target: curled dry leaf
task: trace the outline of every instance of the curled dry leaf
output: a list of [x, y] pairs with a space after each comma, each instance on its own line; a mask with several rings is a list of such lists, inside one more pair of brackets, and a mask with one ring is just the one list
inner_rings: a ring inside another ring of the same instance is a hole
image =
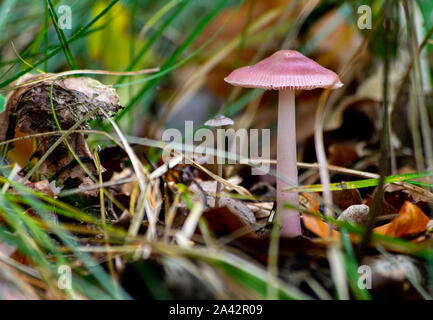
[[43, 193], [49, 196], [53, 197], [57, 197], [61, 190], [61, 188], [57, 187], [54, 180], [51, 184], [48, 180], [44, 179], [46, 180], [39, 181], [34, 183], [30, 181], [25, 181], [25, 186], [26, 186], [38, 192]]
[[415, 205], [408, 201], [405, 201], [399, 212], [398, 216], [389, 223], [374, 229], [374, 232], [385, 235], [396, 237], [405, 237], [412, 236], [419, 233], [423, 232], [427, 230], [427, 226], [430, 220], [429, 219], [418, 206]]
[[[136, 179], [136, 175], [132, 169], [128, 167], [129, 168], [126, 168], [120, 172], [114, 172], [111, 179], [109, 180], [112, 182], [120, 181], [126, 179]], [[127, 196], [131, 196], [132, 193], [137, 184], [136, 180], [135, 182], [122, 183], [119, 187], [121, 193]]]
[[[8, 140], [20, 135], [28, 135], [54, 131], [59, 131], [50, 105], [50, 89], [54, 78], [41, 80], [48, 76], [54, 76], [51, 74], [26, 76], [18, 80], [16, 85], [21, 85], [8, 95], [5, 110], [0, 116], [1, 125], [0, 134], [0, 141]], [[111, 115], [115, 114], [121, 107], [118, 96], [114, 88], [108, 87], [93, 79], [82, 77], [78, 78], [63, 78], [55, 81], [52, 92], [53, 104], [57, 119], [62, 130], [68, 130], [76, 123], [81, 120], [90, 112], [95, 111], [94, 118], [103, 116], [101, 109]], [[49, 156], [37, 172], [44, 178], [54, 178], [61, 182], [68, 178], [74, 168], [79, 166], [65, 144], [60, 144]], [[73, 133], [68, 136], [67, 141], [80, 159], [90, 170], [94, 172], [93, 158], [86, 141], [86, 135], [82, 133]], [[36, 157], [41, 157], [58, 140], [60, 135], [54, 134], [36, 138], [37, 147], [29, 153]], [[15, 157], [24, 163], [19, 163], [23, 168], [29, 158]], [[84, 123], [76, 129], [90, 129], [88, 123]], [[85, 175], [81, 168], [80, 172], [75, 174], [81, 180]]]
[[254, 234], [254, 230], [251, 227], [245, 220], [241, 218], [231, 210], [227, 207], [220, 207], [208, 210], [203, 213], [203, 217], [207, 222], [210, 230], [217, 235], [221, 236], [225, 236], [238, 230], [243, 229], [245, 234], [250, 233]]
[[259, 203], [248, 203], [247, 205], [253, 212], [257, 219], [270, 217], [269, 216], [272, 210], [274, 203], [272, 202], [263, 202]]
[[79, 189], [83, 189], [81, 193], [89, 196], [96, 197], [99, 195], [99, 190], [100, 189], [96, 188], [90, 190], [86, 189], [89, 187], [93, 187], [95, 184], [89, 177], [85, 177], [81, 180], [84, 181], [79, 185]]
[[[385, 195], [386, 201], [396, 206], [401, 207], [405, 200], [415, 202], [418, 206], [422, 202], [428, 203], [432, 203], [432, 193], [425, 189], [408, 183], [401, 184], [397, 183], [393, 183], [385, 185]], [[424, 179], [418, 179], [418, 181], [423, 182], [429, 183], [428, 177]], [[407, 173], [412, 173], [415, 171], [413, 170]], [[397, 205], [393, 204], [397, 201]]]
[[[246, 204], [243, 201], [226, 197], [220, 197], [220, 205], [226, 207], [233, 213], [241, 218], [245, 221], [250, 224], [256, 224], [256, 218], [251, 208]], [[198, 182], [200, 189], [196, 184], [192, 184], [189, 189], [191, 191], [195, 193], [200, 197], [202, 201], [205, 201], [207, 206], [211, 208], [215, 207], [215, 198], [217, 182], [215, 181], [205, 181], [203, 182]], [[203, 196], [203, 190], [207, 194]]]
[[[381, 211], [379, 212], [378, 216], [388, 215], [392, 215], [398, 213], [399, 209], [403, 204], [405, 200], [400, 197], [402, 193], [398, 192], [393, 194], [387, 192], [387, 188], [385, 185], [382, 201]], [[363, 203], [372, 208], [374, 198], [377, 191], [377, 187], [371, 194], [367, 194], [364, 199]]]
[[346, 209], [352, 205], [357, 204], [361, 204], [362, 202], [362, 198], [360, 193], [358, 189], [346, 189], [344, 190], [333, 191], [332, 193], [333, 199], [333, 204], [337, 206], [342, 210]]

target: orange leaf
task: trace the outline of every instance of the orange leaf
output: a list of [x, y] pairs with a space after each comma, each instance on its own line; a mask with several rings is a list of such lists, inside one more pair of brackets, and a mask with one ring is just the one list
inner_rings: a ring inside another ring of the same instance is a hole
[[[22, 167], [24, 167], [31, 156], [36, 150], [36, 139], [25, 139], [23, 140], [19, 140], [14, 142], [14, 148], [9, 151], [7, 155], [11, 160], [17, 163]], [[26, 136], [27, 134], [22, 133], [19, 129], [16, 128], [14, 138], [20, 138]]]
[[426, 230], [429, 219], [423, 212], [420, 208], [408, 201], [405, 201], [399, 212], [398, 216], [389, 223], [385, 225], [375, 228], [374, 232], [379, 234], [391, 236], [396, 237], [402, 237], [411, 235], [422, 232]]
[[[327, 238], [330, 237], [329, 230], [329, 225], [322, 220], [319, 216], [315, 216], [308, 214], [303, 214], [302, 216], [303, 222], [306, 228], [315, 234], [323, 238]], [[305, 193], [302, 195], [309, 200], [308, 207], [308, 211], [319, 214], [319, 209], [320, 203], [314, 199], [309, 195]], [[335, 230], [332, 230], [332, 237], [339, 237], [339, 232]]]
[[[311, 215], [305, 214], [304, 213], [302, 217], [304, 225], [307, 229], [319, 236], [323, 238], [328, 238], [329, 236], [329, 225], [327, 224], [318, 217]], [[332, 237], [339, 237], [339, 232], [335, 230], [332, 230]]]
[[386, 235], [391, 224], [392, 223], [390, 223], [374, 228], [373, 231], [378, 234], [385, 235]]

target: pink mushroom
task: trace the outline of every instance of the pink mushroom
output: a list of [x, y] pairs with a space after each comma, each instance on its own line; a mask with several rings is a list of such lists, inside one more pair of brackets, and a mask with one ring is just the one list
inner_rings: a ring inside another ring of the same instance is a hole
[[294, 192], [283, 192], [284, 189], [291, 186], [287, 181], [297, 184], [298, 182], [296, 147], [295, 104], [295, 90], [310, 90], [318, 88], [326, 88], [335, 89], [343, 86], [338, 76], [332, 71], [327, 69], [296, 51], [290, 50], [281, 50], [254, 65], [240, 68], [235, 70], [223, 80], [233, 85], [248, 88], [260, 88], [268, 90], [279, 90], [277, 160], [277, 211], [280, 215], [281, 229], [281, 237], [295, 237], [301, 235], [301, 229], [298, 211], [281, 207], [285, 203], [298, 204], [298, 194]]

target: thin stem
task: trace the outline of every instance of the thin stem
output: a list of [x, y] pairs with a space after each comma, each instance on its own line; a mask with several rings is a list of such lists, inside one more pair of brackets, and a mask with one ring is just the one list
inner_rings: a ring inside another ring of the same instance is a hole
[[298, 205], [298, 194], [295, 192], [282, 192], [286, 188], [298, 184], [298, 176], [296, 161], [297, 161], [296, 150], [296, 133], [295, 110], [295, 90], [286, 89], [286, 90], [279, 90], [278, 124], [277, 163], [277, 209], [280, 216], [281, 232], [281, 237], [295, 237], [301, 235], [301, 231], [299, 213], [295, 210], [282, 207], [286, 203], [296, 206]]
[[[216, 207], [220, 207], [220, 198], [221, 188], [221, 184], [218, 180], [216, 188], [215, 206]], [[223, 177], [223, 171], [222, 164], [218, 164], [218, 177], [219, 175], [222, 179]]]
[[[217, 141], [218, 151], [222, 150], [222, 146], [226, 144], [222, 142], [225, 138], [224, 134], [222, 134], [221, 126], [219, 126], [216, 131], [217, 133]], [[220, 181], [217, 181], [216, 192], [215, 197], [215, 201], [214, 206], [219, 208], [220, 204], [220, 195], [222, 186]], [[222, 178], [223, 178], [223, 162], [226, 160], [223, 158], [217, 157], [218, 176]], [[225, 152], [225, 150], [222, 151]]]

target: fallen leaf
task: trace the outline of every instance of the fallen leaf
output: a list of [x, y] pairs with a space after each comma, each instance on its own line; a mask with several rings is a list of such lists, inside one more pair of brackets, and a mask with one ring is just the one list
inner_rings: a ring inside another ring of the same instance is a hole
[[[242, 219], [231, 211], [226, 207], [214, 208], [204, 212], [202, 216], [206, 221], [210, 230], [217, 236], [225, 239], [229, 245], [238, 248], [247, 254], [264, 263], [268, 263], [269, 246], [271, 242], [271, 237], [269, 234], [262, 236], [258, 234]], [[315, 251], [320, 250], [319, 246], [306, 237], [297, 237], [295, 238], [281, 238], [279, 244], [279, 258], [291, 256], [295, 252], [300, 252], [305, 253], [309, 251]]]
[[263, 202], [261, 203], [248, 203], [247, 205], [252, 211], [256, 217], [257, 219], [270, 217], [269, 216], [272, 210], [274, 203], [272, 202]]
[[360, 193], [358, 189], [345, 189], [347, 190], [343, 190], [333, 191], [332, 194], [333, 200], [333, 204], [337, 206], [342, 210], [344, 211], [345, 210], [352, 205], [358, 204], [362, 204], [362, 198]]
[[[49, 132], [58, 130], [57, 121], [63, 130], [69, 129], [77, 122], [90, 112], [94, 112], [92, 119], [104, 117], [104, 112], [112, 115], [122, 108], [116, 90], [88, 77], [58, 79], [52, 87], [54, 74], [39, 75], [25, 76], [19, 79], [14, 85], [20, 85], [7, 96], [5, 111], [0, 115], [0, 141], [28, 135]], [[44, 178], [54, 178], [61, 183], [74, 175], [73, 168], [81, 181], [85, 173], [75, 160], [65, 144], [61, 144], [52, 152], [38, 169], [38, 173]], [[13, 151], [10, 155], [13, 161], [17, 161], [23, 168], [30, 156], [37, 158], [45, 154], [54, 143], [59, 139], [59, 135], [53, 134], [36, 138], [31, 140], [21, 140], [7, 146]], [[87, 166], [90, 172], [94, 172], [93, 163], [93, 158], [86, 141], [86, 133], [71, 133], [66, 140], [83, 163], [87, 161]], [[77, 129], [90, 129], [89, 123], [84, 122]], [[52, 116], [51, 96], [56, 115], [56, 122]]]
[[399, 212], [398, 216], [389, 223], [385, 225], [375, 228], [374, 232], [384, 235], [396, 237], [401, 237], [410, 236], [422, 232], [426, 231], [429, 222], [429, 218], [424, 214], [422, 210], [415, 205], [408, 201], [405, 201]]
[[[252, 210], [247, 206], [246, 202], [239, 200], [230, 198], [224, 196], [224, 192], [222, 192], [223, 196], [220, 199], [220, 205], [223, 207], [228, 207], [229, 210], [241, 218], [245, 221], [252, 225], [256, 223], [256, 218]], [[217, 182], [215, 181], [204, 181], [202, 182], [197, 182], [197, 184], [192, 184], [189, 188], [189, 190], [197, 194], [198, 197], [200, 197], [201, 201], [206, 201], [206, 205], [210, 208], [215, 207], [215, 198]], [[202, 193], [205, 192], [206, 196]], [[200, 188], [196, 185], [200, 185]]]
[[[387, 197], [388, 193], [388, 192], [385, 191], [383, 195], [382, 202], [381, 210], [378, 215], [379, 216], [386, 215], [390, 215], [398, 213], [399, 209], [400, 209], [404, 202], [402, 200], [401, 204], [399, 204], [395, 195], [391, 197]], [[377, 192], [377, 188], [376, 187], [372, 193], [365, 196], [363, 203], [367, 205], [371, 208], [373, 204], [373, 200], [376, 192]], [[391, 200], [390, 204], [387, 200]], [[398, 205], [395, 208], [394, 205]]]
[[[399, 215], [389, 223], [373, 229], [374, 233], [395, 237], [406, 237], [414, 235], [427, 230], [427, 226], [430, 220], [423, 212], [420, 208], [408, 201], [406, 201], [399, 211]], [[318, 216], [303, 214], [302, 216], [303, 222], [306, 228], [318, 236], [324, 238], [329, 238], [329, 225], [326, 223]], [[309, 201], [308, 209], [312, 212], [318, 213], [318, 202], [305, 193], [304, 195]], [[339, 237], [339, 232], [335, 230], [332, 230], [332, 237]]]
[[[82, 194], [85, 194], [89, 196], [97, 197], [99, 194], [99, 188], [92, 188], [93, 187], [95, 186], [95, 182], [88, 177], [84, 177], [83, 180], [83, 182], [79, 185], [79, 189], [81, 189]], [[88, 190], [86, 189], [90, 187], [93, 189]]]
[[[131, 179], [136, 178], [135, 172], [130, 168], [126, 168], [120, 172], [114, 172], [112, 176], [111, 181], [114, 182], [126, 179]], [[131, 196], [132, 193], [138, 182], [137, 181], [133, 181], [133, 182], [124, 183], [119, 186], [120, 192], [125, 195], [130, 196]]]
[[[27, 162], [36, 150], [36, 139], [24, 139], [20, 140], [14, 142], [14, 148], [8, 151], [7, 156], [9, 158], [14, 162], [18, 163], [21, 167], [25, 167]], [[21, 138], [28, 135], [23, 133], [16, 127], [14, 138]]]
[[225, 236], [240, 229], [245, 229], [245, 234], [250, 233], [254, 233], [254, 231], [248, 223], [238, 215], [231, 210], [227, 207], [220, 207], [218, 208], [214, 208], [204, 212], [202, 216], [207, 222], [210, 230], [215, 234], [221, 236]]
[[[322, 238], [326, 238], [330, 236], [329, 231], [329, 225], [322, 220], [319, 216], [315, 216], [308, 214], [302, 214], [302, 220], [306, 228], [315, 234]], [[304, 193], [303, 196], [308, 199], [308, 204], [307, 209], [311, 212], [319, 214], [320, 203], [308, 194]], [[332, 237], [339, 237], [339, 232], [333, 229], [332, 230]]]
[[54, 183], [50, 183], [46, 178], [45, 180], [39, 181], [34, 183], [30, 181], [25, 181], [25, 185], [35, 191], [43, 193], [51, 197], [57, 197], [61, 190], [61, 189], [56, 186], [55, 181]]

